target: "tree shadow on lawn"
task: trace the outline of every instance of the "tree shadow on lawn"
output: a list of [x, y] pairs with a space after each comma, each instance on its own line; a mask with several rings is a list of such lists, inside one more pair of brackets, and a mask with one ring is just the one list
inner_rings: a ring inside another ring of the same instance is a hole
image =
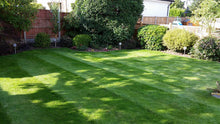
[[[176, 96], [176, 95], [165, 92], [147, 85], [144, 85], [134, 81], [130, 81], [129, 79], [122, 77], [117, 74], [101, 69], [103, 68], [98, 68], [84, 62], [76, 60], [66, 57], [59, 55], [56, 56], [56, 57], [50, 60], [45, 58], [49, 58], [48, 56], [42, 57], [41, 55], [41, 58], [52, 64], [56, 65], [60, 67], [61, 67], [59, 63], [54, 63], [53, 61], [57, 59], [59, 59], [63, 66], [62, 67], [62, 68], [69, 71], [73, 73], [78, 73], [78, 75], [84, 78], [94, 78], [90, 81], [94, 82], [98, 82], [97, 84], [103, 88], [107, 89], [112, 92], [116, 93], [125, 98], [131, 100], [133, 99], [133, 102], [136, 102], [139, 106], [146, 107], [145, 109], [149, 109], [154, 111], [158, 110], [162, 110], [168, 112], [165, 114], [169, 115], [169, 114], [175, 117], [184, 118], [188, 119], [189, 120], [193, 118], [198, 118], [204, 113], [213, 113], [213, 108], [202, 103], [196, 102], [187, 98]], [[118, 81], [123, 82], [127, 85], [111, 85]], [[154, 80], [155, 80], [155, 78], [151, 78], [152, 75], [146, 78], [148, 78]], [[117, 79], [111, 82], [111, 78]], [[212, 117], [207, 117], [210, 119], [214, 119], [213, 115]], [[170, 109], [171, 111], [170, 112], [166, 111], [166, 109]], [[181, 117], [185, 114], [184, 113], [188, 115], [188, 116]], [[173, 104], [173, 99], [177, 100]], [[207, 118], [203, 117], [203, 118], [208, 122]], [[56, 53], [50, 53], [49, 54], [53, 55]], [[150, 109], [149, 106], [152, 107], [156, 107]], [[80, 62], [80, 65], [76, 64]], [[123, 70], [127, 71], [127, 70], [123, 68]], [[134, 69], [130, 68], [128, 69], [132, 70]], [[152, 104], [156, 105], [154, 106], [150, 105]], [[178, 114], [178, 113], [182, 113], [183, 114]], [[132, 74], [136, 75], [136, 73]], [[196, 89], [193, 91], [197, 91]], [[158, 100], [158, 96], [160, 96], [159, 98]], [[131, 97], [132, 99], [128, 98]], [[73, 67], [76, 66], [78, 67]], [[142, 72], [145, 73], [147, 72]], [[103, 79], [104, 76], [104, 81]], [[188, 106], [189, 108], [186, 107]]]
[[[159, 121], [164, 118], [140, 106], [138, 106], [134, 103], [111, 92], [107, 90], [102, 88], [98, 88], [98, 85], [89, 82], [84, 79], [58, 67], [49, 63], [44, 62], [32, 57], [31, 60], [25, 59], [28, 63], [24, 63], [18, 66], [25, 67], [22, 69], [20, 69], [11, 73], [6, 74], [2, 77], [8, 77], [12, 76], [13, 78], [7, 81], [15, 79], [23, 78], [33, 78], [32, 76], [39, 78], [44, 75], [52, 73], [60, 73], [56, 78], [58, 79], [55, 84], [55, 85], [48, 88], [47, 83], [49, 82], [33, 83], [28, 83], [22, 82], [17, 86], [17, 90], [24, 90], [28, 89], [30, 90], [38, 88], [37, 92], [20, 95], [4, 95], [4, 98], [9, 98], [14, 100], [8, 102], [10, 108], [5, 109], [8, 111], [12, 111], [15, 109], [16, 112], [9, 113], [8, 115], [11, 115], [13, 120], [18, 117], [22, 119], [29, 117], [22, 123], [29, 122], [36, 122], [40, 121], [44, 117], [48, 118], [54, 122], [70, 123], [74, 122], [81, 123], [90, 123], [94, 121], [101, 123], [109, 122], [110, 123], [119, 123], [128, 122], [132, 123], [145, 122], [155, 122]], [[24, 99], [28, 99], [21, 103], [25, 105], [17, 104], [19, 106], [19, 110], [12, 106], [16, 100], [22, 101]], [[34, 111], [26, 108], [32, 108], [33, 106], [38, 108], [38, 114], [36, 118], [32, 116]], [[26, 112], [31, 116], [23, 116], [22, 112]], [[34, 71], [29, 71], [33, 69], [28, 67], [34, 65]], [[16, 78], [17, 71], [21, 74]], [[58, 105], [53, 105], [53, 102], [58, 102]], [[47, 66], [41, 67], [42, 64], [46, 64]], [[2, 103], [8, 103], [3, 101]], [[28, 64], [32, 63], [32, 65]], [[2, 91], [1, 93], [6, 91]], [[80, 112], [76, 111], [79, 110]], [[45, 121], [46, 124], [46, 118]]]
[[[78, 122], [87, 123], [95, 122], [102, 123], [106, 122], [113, 123], [138, 123], [149, 122], [172, 123], [184, 121], [187, 122], [193, 121], [194, 118], [202, 118], [200, 122], [212, 122], [218, 115], [213, 114], [213, 108], [207, 106], [196, 102], [194, 102], [160, 90], [156, 88], [133, 81], [114, 73], [77, 61], [60, 55], [51, 58], [49, 57], [55, 55], [47, 52], [42, 55], [24, 55], [16, 59], [19, 61], [12, 61], [19, 66], [14, 69], [10, 69], [15, 72], [4, 73], [3, 77], [19, 78], [26, 77], [39, 79], [40, 83], [24, 83], [19, 85], [21, 89], [29, 89], [40, 88], [35, 93], [20, 95], [10, 95], [5, 97], [17, 97], [21, 96], [27, 98], [33, 102], [28, 102], [25, 104], [32, 104], [38, 106], [45, 113], [44, 116], [52, 114], [51, 119], [55, 121], [67, 120], [62, 123]], [[136, 68], [126, 67], [122, 69], [126, 71], [136, 78], [136, 74], [144, 76], [145, 71], [137, 70], [141, 72], [136, 73]], [[115, 65], [115, 63], [109, 63], [109, 61], [103, 61], [109, 65]], [[207, 113], [213, 116], [205, 116], [201, 117], [201, 115]], [[53, 107], [53, 101], [58, 102], [57, 106]], [[76, 115], [79, 119], [70, 118], [72, 115]], [[146, 78], [154, 80], [155, 80], [152, 75]], [[45, 106], [51, 103], [51, 107]], [[16, 77], [17, 72], [21, 73]], [[55, 74], [52, 78], [50, 74], [54, 74]], [[182, 117], [185, 113], [187, 117]], [[60, 119], [55, 118], [61, 116]], [[137, 63], [131, 66], [136, 66]], [[75, 112], [71, 113], [72, 109]], [[26, 108], [20, 108], [24, 110]], [[49, 80], [45, 79], [49, 78]], [[53, 61], [58, 60], [60, 61]]]

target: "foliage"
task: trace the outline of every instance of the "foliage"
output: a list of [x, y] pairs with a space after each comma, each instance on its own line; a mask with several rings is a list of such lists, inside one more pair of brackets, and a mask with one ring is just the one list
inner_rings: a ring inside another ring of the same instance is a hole
[[73, 46], [73, 42], [71, 38], [65, 35], [61, 37], [60, 42], [60, 46], [63, 47], [72, 47]]
[[35, 38], [35, 42], [34, 46], [36, 47], [45, 48], [50, 47], [51, 41], [50, 40], [50, 36], [48, 34], [44, 33], [38, 33]]
[[86, 34], [78, 34], [80, 35], [76, 35], [73, 39], [73, 44], [77, 46], [77, 48], [83, 49], [82, 48], [90, 46], [89, 45], [89, 44], [92, 40], [90, 36]]
[[133, 49], [137, 48], [138, 44], [138, 42], [134, 39], [132, 38], [127, 40], [122, 42], [122, 48], [125, 49]]
[[59, 7], [58, 3], [53, 2], [49, 5], [50, 9], [50, 10], [52, 14], [51, 19], [52, 17], [51, 21], [53, 25], [53, 33], [55, 33], [57, 37], [57, 33], [58, 33], [60, 29], [59, 28], [59, 20], [58, 13]]
[[203, 0], [193, 0], [192, 4], [189, 6], [189, 9], [192, 11], [194, 11], [198, 8], [202, 1], [205, 1]]
[[164, 35], [163, 39], [163, 43], [168, 49], [177, 51], [178, 50], [183, 50], [183, 47], [187, 47], [188, 50], [195, 44], [198, 39], [198, 37], [194, 34], [183, 29], [175, 29], [171, 30], [167, 31], [168, 32]]
[[216, 21], [217, 16], [218, 18], [218, 14], [220, 6], [220, 2], [218, 0], [217, 2], [214, 0], [204, 0], [194, 12], [193, 10], [194, 17], [193, 15], [192, 19], [194, 22], [195, 23], [200, 22], [203, 27], [208, 31], [208, 32], [210, 36], [212, 31], [214, 27], [213, 23], [214, 24]]
[[13, 49], [12, 45], [7, 42], [2, 38], [0, 36], [0, 55], [4, 55], [7, 54], [12, 53]]
[[163, 50], [166, 48], [163, 46], [163, 42], [162, 39], [165, 34], [167, 30], [167, 28], [163, 26], [155, 25], [148, 25], [143, 27], [138, 30], [138, 38], [141, 43], [141, 46], [144, 48], [152, 50]]
[[12, 25], [16, 30], [20, 31], [25, 30], [25, 31], [29, 30], [33, 20], [37, 12], [37, 8], [32, 4], [30, 3], [34, 0], [1, 0], [0, 5], [0, 19]]
[[220, 40], [217, 40], [217, 38], [211, 37], [206, 37], [202, 39], [196, 43], [191, 51], [192, 56], [195, 58], [210, 60], [220, 61]]
[[183, 9], [184, 7], [184, 2], [183, 2], [180, 0], [175, 0], [175, 2], [170, 5], [171, 10], [172, 9], [175, 8], [179, 8]]
[[45, 8], [42, 4], [34, 2], [30, 3], [32, 4], [34, 8], [41, 9], [45, 9]]
[[169, 12], [169, 16], [172, 17], [183, 17], [184, 15], [185, 10], [180, 8], [171, 8]]
[[107, 49], [110, 50], [114, 49], [113, 48], [113, 46], [112, 45], [108, 45]]
[[71, 13], [71, 17], [68, 19], [74, 28], [75, 29], [83, 29], [82, 33], [89, 33], [96, 44], [104, 45], [108, 46], [108, 44], [117, 45], [118, 43], [128, 39], [131, 37], [134, 31], [134, 27], [143, 9], [143, 0], [109, 0], [94, 0], [96, 1], [88, 0], [77, 0], [74, 7], [74, 11]]

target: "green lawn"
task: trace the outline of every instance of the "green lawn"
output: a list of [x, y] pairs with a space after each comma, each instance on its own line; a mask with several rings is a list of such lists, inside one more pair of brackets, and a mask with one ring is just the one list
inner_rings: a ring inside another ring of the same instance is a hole
[[0, 124], [52, 124], [73, 123], [77, 124], [86, 123], [110, 123], [114, 124], [121, 123], [129, 123], [133, 124], [138, 123], [163, 123], [212, 124], [216, 124], [220, 123], [220, 100], [210, 96], [210, 92], [205, 89], [208, 87], [215, 88], [215, 82], [220, 79], [220, 63], [181, 57], [166, 54], [161, 52], [142, 50], [125, 50], [119, 51], [91, 53], [92, 52], [79, 52], [68, 49], [60, 48], [55, 49], [48, 49], [28, 51], [14, 55], [4, 56], [0, 57]]

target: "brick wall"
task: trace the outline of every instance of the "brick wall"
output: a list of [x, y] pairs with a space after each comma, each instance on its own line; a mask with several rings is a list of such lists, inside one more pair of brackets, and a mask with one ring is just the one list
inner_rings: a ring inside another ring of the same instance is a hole
[[[30, 30], [26, 32], [26, 37], [27, 41], [29, 40], [33, 40], [38, 33], [43, 32], [48, 33], [46, 34], [50, 35], [50, 38], [55, 38], [55, 35], [52, 30], [53, 26], [51, 22], [51, 12], [48, 10], [39, 10], [36, 17], [35, 21], [34, 21]], [[61, 19], [62, 21], [63, 17], [67, 15], [69, 13], [61, 13]], [[24, 34], [22, 31], [22, 35], [21, 39], [24, 39]], [[65, 31], [61, 31], [61, 34], [65, 33], [63, 32]], [[61, 26], [62, 28], [62, 25]]]

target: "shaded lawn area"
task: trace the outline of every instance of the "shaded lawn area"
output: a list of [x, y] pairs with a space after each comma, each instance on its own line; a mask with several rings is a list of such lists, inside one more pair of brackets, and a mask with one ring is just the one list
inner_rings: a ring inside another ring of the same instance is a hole
[[38, 124], [99, 123], [110, 123], [114, 124], [119, 123], [177, 123], [208, 123], [215, 124], [220, 123], [220, 100], [210, 96], [210, 92], [205, 89], [208, 87], [215, 88], [215, 81], [220, 80], [220, 64], [217, 62], [213, 62], [180, 57], [166, 54], [161, 52], [142, 50], [127, 50], [107, 52], [78, 52], [63, 48], [48, 49], [28, 51], [14, 55], [4, 56], [0, 57], [0, 122], [4, 124]]

